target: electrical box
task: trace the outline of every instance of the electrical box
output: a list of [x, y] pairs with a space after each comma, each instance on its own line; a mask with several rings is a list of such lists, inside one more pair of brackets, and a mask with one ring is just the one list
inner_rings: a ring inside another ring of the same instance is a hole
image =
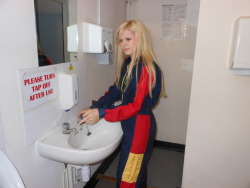
[[113, 30], [112, 28], [104, 27], [97, 25], [85, 22], [82, 22], [83, 42], [83, 52], [88, 53], [105, 53], [112, 52], [113, 50]]
[[233, 69], [242, 70], [250, 69], [250, 36], [249, 38], [250, 30], [250, 17], [241, 17], [237, 19], [234, 25], [234, 30], [232, 44], [231, 55], [230, 59], [229, 68]]

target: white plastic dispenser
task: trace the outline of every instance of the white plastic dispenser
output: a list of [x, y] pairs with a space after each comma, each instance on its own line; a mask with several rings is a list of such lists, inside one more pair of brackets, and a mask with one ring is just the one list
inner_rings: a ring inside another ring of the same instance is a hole
[[250, 30], [250, 17], [241, 17], [237, 19], [234, 25], [234, 30], [232, 44], [231, 55], [229, 67], [232, 69], [244, 70], [245, 69], [250, 69], [250, 36], [249, 38]]
[[67, 51], [70, 52], [78, 52], [78, 28], [77, 24], [73, 24], [75, 25], [68, 26], [67, 29]]
[[60, 75], [58, 76], [59, 80], [59, 92], [61, 108], [64, 110], [68, 110], [74, 106], [78, 103], [78, 85], [77, 78], [76, 74], [72, 73], [69, 73], [63, 72], [58, 74]]
[[85, 22], [82, 22], [83, 42], [83, 52], [88, 53], [105, 53], [112, 52], [113, 50], [113, 30], [112, 28], [104, 27], [97, 25]]

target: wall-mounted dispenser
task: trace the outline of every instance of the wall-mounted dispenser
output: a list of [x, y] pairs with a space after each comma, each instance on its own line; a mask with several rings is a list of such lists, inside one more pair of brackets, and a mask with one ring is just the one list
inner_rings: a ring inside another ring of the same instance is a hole
[[58, 74], [60, 75], [58, 76], [59, 80], [59, 92], [61, 108], [64, 110], [67, 110], [71, 108], [77, 104], [78, 102], [78, 85], [77, 78], [76, 74], [72, 73], [69, 73], [63, 72]]
[[250, 17], [241, 17], [236, 20], [236, 21], [234, 25], [234, 30], [232, 44], [230, 62], [228, 67], [239, 72], [236, 72], [240, 74], [239, 70], [240, 71], [244, 71], [245, 72], [241, 74], [250, 74], [250, 72], [246, 73], [247, 68], [249, 71], [250, 69], [250, 36], [249, 38], [250, 30]]
[[113, 30], [112, 28], [104, 27], [97, 25], [85, 22], [82, 22], [83, 42], [83, 52], [88, 53], [103, 53], [112, 52], [113, 50]]
[[77, 24], [73, 24], [75, 25], [68, 26], [67, 29], [67, 40], [68, 38], [67, 45], [67, 51], [70, 52], [78, 52], [78, 28]]

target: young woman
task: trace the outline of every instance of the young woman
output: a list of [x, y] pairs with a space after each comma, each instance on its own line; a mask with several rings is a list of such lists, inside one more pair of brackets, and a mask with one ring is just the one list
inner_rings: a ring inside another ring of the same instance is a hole
[[[128, 20], [119, 26], [116, 36], [117, 70], [115, 82], [104, 95], [98, 101], [94, 101], [92, 106], [79, 111], [77, 115], [83, 117], [79, 124], [85, 123], [94, 124], [102, 117], [111, 122], [120, 121], [123, 131], [123, 137], [121, 147], [120, 158], [117, 171], [117, 187], [124, 188], [146, 188], [147, 184], [147, 164], [152, 148], [155, 136], [156, 128], [156, 122], [152, 110], [158, 102], [160, 97], [165, 97], [164, 85], [163, 80], [163, 76], [156, 59], [152, 48], [149, 35], [145, 27], [141, 22], [134, 20]], [[113, 106], [113, 103], [120, 100], [122, 105], [117, 106]]]

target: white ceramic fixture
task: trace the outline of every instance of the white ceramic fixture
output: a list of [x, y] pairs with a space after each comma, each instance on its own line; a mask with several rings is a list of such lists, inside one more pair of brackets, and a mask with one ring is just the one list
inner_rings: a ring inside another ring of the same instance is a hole
[[90, 125], [82, 124], [82, 131], [81, 128], [77, 123], [77, 118], [73, 118], [69, 123], [71, 128], [76, 128], [76, 131], [73, 131], [69, 134], [63, 134], [62, 132], [63, 128], [60, 126], [56, 129], [44, 137], [36, 141], [36, 147], [39, 155], [45, 158], [68, 164], [79, 165], [94, 164], [102, 161], [103, 160], [115, 151], [119, 144], [123, 135], [121, 127], [120, 122], [111, 123], [101, 119], [96, 125]]
[[1, 149], [0, 151], [0, 188], [25, 188], [25, 187], [21, 179], [21, 178], [16, 169], [12, 163]]

